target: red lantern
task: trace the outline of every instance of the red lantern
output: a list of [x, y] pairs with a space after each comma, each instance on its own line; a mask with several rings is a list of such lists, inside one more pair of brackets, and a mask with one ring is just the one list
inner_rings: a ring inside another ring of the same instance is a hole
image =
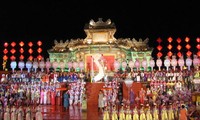
[[185, 39], [186, 42], [189, 42], [190, 40], [189, 36], [188, 38], [187, 36]]
[[160, 45], [158, 45], [157, 48], [159, 51], [162, 50], [162, 46]]
[[168, 40], [169, 44], [170, 43], [173, 41], [172, 37], [169, 37]]
[[41, 53], [42, 51], [41, 47], [40, 49], [39, 47], [37, 50], [38, 53]]
[[15, 47], [16, 45], [15, 41], [14, 43], [13, 41], [11, 44], [12, 47]]
[[18, 44], [22, 47], [24, 46], [24, 42], [22, 41]]
[[13, 47], [10, 51], [13, 55], [16, 51]]
[[187, 51], [186, 55], [190, 57], [192, 53], [191, 51]]
[[173, 54], [170, 50], [167, 54], [170, 58]]
[[200, 51], [197, 52], [198, 57], [200, 57]]
[[180, 44], [179, 46], [178, 44], [177, 49], [180, 51], [182, 47], [181, 46]]
[[7, 54], [8, 52], [9, 51], [5, 48], [3, 51], [4, 54]]
[[38, 46], [41, 46], [42, 44], [43, 43], [39, 40], [37, 43]]
[[33, 52], [32, 48], [31, 48], [28, 50], [29, 54], [32, 54]]
[[9, 44], [6, 42], [4, 43], [4, 47], [8, 47]]
[[19, 59], [20, 57], [20, 60], [24, 60], [24, 55], [20, 55]]
[[181, 43], [181, 39], [179, 38], [177, 38], [177, 43], [181, 44], [179, 43]]
[[197, 44], [196, 48], [199, 50], [200, 48], [200, 44]]
[[32, 41], [31, 43], [30, 41], [28, 44], [29, 47], [32, 47], [33, 45]]
[[160, 52], [158, 52], [157, 55], [158, 58], [162, 57], [163, 54]]
[[178, 52], [177, 55], [179, 58], [182, 56], [181, 52]]
[[15, 60], [16, 58], [13, 54], [10, 58], [11, 60]]
[[19, 51], [21, 54], [24, 53], [24, 49], [22, 48], [21, 47]]
[[162, 40], [161, 38], [158, 38], [157, 41], [159, 44], [163, 41]]
[[43, 57], [40, 55], [38, 55], [37, 58], [39, 60], [41, 60]]
[[31, 61], [33, 60], [33, 56], [31, 54], [28, 59]]
[[185, 48], [189, 50], [191, 47], [188, 43], [185, 47], [187, 47]]
[[173, 46], [170, 44], [166, 47], [170, 50], [171, 50]]
[[5, 54], [3, 57], [3, 60], [7, 60], [8, 58], [7, 54], [6, 56]]
[[200, 38], [198, 38], [195, 40], [199, 43], [200, 42]]

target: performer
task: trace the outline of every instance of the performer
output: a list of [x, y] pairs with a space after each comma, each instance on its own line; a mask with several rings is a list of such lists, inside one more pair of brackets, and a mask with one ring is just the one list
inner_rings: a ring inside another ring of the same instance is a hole
[[99, 91], [98, 100], [98, 106], [100, 111], [103, 112], [104, 103], [103, 98], [103, 94], [102, 90]]
[[136, 105], [133, 111], [133, 120], [139, 120], [139, 116], [137, 107]]
[[43, 120], [43, 116], [41, 112], [41, 107], [39, 106], [41, 105], [37, 106], [36, 110], [36, 114], [35, 117], [36, 115], [35, 120]]
[[188, 113], [186, 107], [185, 109], [185, 105], [181, 105], [181, 109], [179, 114], [180, 118], [180, 120], [187, 120]]
[[126, 120], [132, 120], [132, 114], [130, 108], [130, 106], [128, 104], [126, 111]]
[[17, 115], [16, 110], [17, 110], [16, 106], [13, 106], [11, 109], [11, 120], [17, 120]]
[[55, 105], [55, 101], [56, 93], [54, 90], [51, 90], [51, 105]]
[[143, 104], [144, 104], [145, 94], [146, 93], [144, 89], [142, 87], [139, 93], [140, 99], [140, 103]]
[[171, 120], [175, 120], [174, 111], [172, 107], [172, 104], [170, 104], [170, 108], [168, 110], [168, 119]]
[[166, 107], [164, 104], [163, 107], [161, 111], [161, 120], [168, 120], [168, 116], [167, 112]]
[[24, 114], [22, 106], [20, 106], [17, 110], [17, 120], [23, 120]]
[[64, 93], [64, 103], [63, 104], [66, 111], [69, 107], [69, 95], [67, 91]]
[[146, 120], [146, 116], [144, 111], [144, 107], [142, 103], [140, 111], [140, 120]]
[[118, 120], [117, 109], [116, 111], [116, 106], [114, 104], [112, 111], [112, 120]]
[[48, 104], [47, 103], [47, 89], [44, 89], [44, 105]]
[[119, 120], [125, 120], [125, 113], [124, 106], [122, 105], [119, 111]]
[[147, 108], [148, 106], [146, 113], [146, 120], [153, 120], [153, 118], [151, 112], [150, 106], [147, 104]]
[[159, 113], [156, 103], [154, 103], [153, 114], [153, 120], [159, 120]]
[[135, 97], [134, 92], [132, 88], [130, 91], [130, 103], [131, 105], [134, 104], [134, 100], [135, 98], [134, 99], [134, 95]]
[[107, 106], [104, 108], [103, 116], [103, 120], [110, 120], [109, 113]]
[[32, 118], [30, 106], [27, 106], [26, 109], [26, 120], [32, 120]]
[[0, 120], [3, 120], [3, 111], [4, 113], [1, 101], [0, 102]]
[[40, 93], [40, 104], [44, 104], [44, 89], [42, 89]]
[[4, 120], [10, 120], [10, 108], [7, 106], [6, 105], [4, 116]]

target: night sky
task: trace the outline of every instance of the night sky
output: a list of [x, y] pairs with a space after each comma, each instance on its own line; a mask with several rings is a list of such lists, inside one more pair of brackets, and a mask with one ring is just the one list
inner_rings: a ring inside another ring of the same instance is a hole
[[[92, 19], [96, 21], [102, 17], [104, 22], [108, 19], [115, 23], [117, 30], [115, 37], [118, 38], [134, 38], [138, 39], [140, 38], [144, 39], [148, 37], [150, 39], [149, 44], [150, 47], [156, 47], [157, 43], [156, 38], [161, 37], [163, 41], [163, 45], [167, 44], [167, 39], [170, 35], [174, 40], [174, 45], [176, 41], [175, 41], [179, 36], [183, 41], [187, 35], [191, 40], [192, 49], [195, 50], [196, 38], [200, 36], [200, 10], [198, 4], [193, 2], [186, 1], [176, 2], [178, 1], [168, 2], [161, 1], [156, 3], [148, 2], [144, 2], [124, 1], [125, 3], [114, 1], [113, 2], [107, 1], [84, 1], [80, 2], [76, 0], [73, 0], [69, 3], [63, 0], [55, 0], [52, 2], [37, 2], [33, 1], [19, 2], [21, 1], [11, 2], [9, 1], [0, 3], [0, 29], [1, 51], [3, 51], [3, 43], [8, 42], [17, 41], [15, 42], [23, 41], [27, 43], [31, 41], [36, 43], [40, 39], [43, 43], [42, 47], [43, 51], [42, 53], [46, 59], [48, 56], [47, 49], [51, 49], [54, 44], [54, 39], [60, 40], [64, 40], [74, 38], [85, 38], [84, 25]], [[27, 51], [24, 53], [27, 54]]]

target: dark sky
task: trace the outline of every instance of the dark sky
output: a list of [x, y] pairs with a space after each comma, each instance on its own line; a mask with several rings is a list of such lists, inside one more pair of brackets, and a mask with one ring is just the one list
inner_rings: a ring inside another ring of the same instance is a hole
[[185, 1], [177, 2], [179, 1], [166, 2], [162, 1], [154, 3], [152, 1], [148, 2], [120, 1], [122, 2], [115, 1], [111, 2], [98, 0], [99, 1], [84, 1], [80, 2], [77, 0], [73, 0], [69, 2], [68, 0], [55, 0], [50, 2], [40, 2], [30, 1], [22, 2], [18, 1], [14, 2], [9, 1], [0, 3], [0, 38], [2, 46], [5, 41], [9, 42], [14, 41], [18, 42], [22, 40], [26, 42], [29, 41], [36, 41], [41, 40], [43, 43], [43, 53], [46, 59], [49, 56], [46, 50], [52, 48], [55, 39], [59, 40], [62, 39], [64, 40], [74, 38], [85, 38], [86, 36], [83, 30], [84, 25], [90, 21], [91, 19], [98, 20], [98, 18], [103, 18], [103, 20], [111, 19], [111, 21], [115, 23], [117, 30], [115, 37], [118, 38], [134, 38], [138, 39], [140, 38], [144, 39], [148, 37], [150, 41], [149, 45], [155, 47], [156, 39], [160, 36], [166, 44], [167, 40], [167, 37], [172, 36], [175, 40], [178, 36], [183, 39], [187, 36], [191, 38], [194, 45], [196, 37], [200, 37], [200, 12], [199, 5], [193, 2]]

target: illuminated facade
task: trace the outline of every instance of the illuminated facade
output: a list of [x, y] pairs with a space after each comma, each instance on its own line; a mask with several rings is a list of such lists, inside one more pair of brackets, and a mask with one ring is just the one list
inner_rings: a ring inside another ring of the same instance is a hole
[[[77, 38], [79, 39], [72, 39], [64, 41], [62, 40], [59, 41], [55, 40], [54, 42], [55, 46], [48, 50], [49, 56], [51, 62], [57, 61], [58, 62], [62, 62], [66, 63], [66, 68], [68, 68], [67, 62], [78, 62], [83, 61], [85, 64], [85, 70], [86, 72], [91, 70], [92, 63], [91, 61], [92, 55], [98, 53], [102, 55], [103, 57], [104, 66], [106, 67], [106, 71], [111, 72], [115, 69], [113, 64], [115, 60], [117, 60], [121, 62], [125, 61], [128, 63], [129, 60], [135, 61], [136, 58], [139, 58], [141, 62], [143, 58], [150, 60], [153, 49], [148, 46], [148, 43], [149, 39], [147, 38], [144, 40], [141, 39], [137, 40], [134, 37], [133, 39], [129, 38], [115, 38], [114, 35], [116, 31], [116, 27], [114, 23], [109, 19], [108, 20], [104, 22], [100, 17], [96, 23], [94, 20], [90, 20], [88, 24], [85, 25], [84, 30], [87, 36], [83, 39]], [[94, 71], [97, 70], [97, 66], [95, 64], [94, 67]]]

